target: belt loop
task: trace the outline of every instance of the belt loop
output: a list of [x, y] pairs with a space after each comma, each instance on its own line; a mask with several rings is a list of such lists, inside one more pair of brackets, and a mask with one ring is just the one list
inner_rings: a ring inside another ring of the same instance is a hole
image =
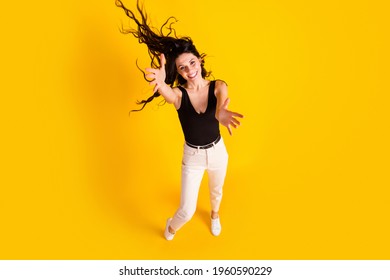
[[213, 142], [213, 147], [215, 150], [216, 144], [217, 143], [220, 141], [221, 137], [221, 136], [217, 136], [219, 137]]

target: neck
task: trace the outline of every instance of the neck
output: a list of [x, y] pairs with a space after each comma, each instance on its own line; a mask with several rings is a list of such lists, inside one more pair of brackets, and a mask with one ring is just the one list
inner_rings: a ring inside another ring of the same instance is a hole
[[186, 86], [187, 89], [194, 90], [198, 90], [208, 85], [208, 81], [202, 78], [192, 81], [187, 81]]

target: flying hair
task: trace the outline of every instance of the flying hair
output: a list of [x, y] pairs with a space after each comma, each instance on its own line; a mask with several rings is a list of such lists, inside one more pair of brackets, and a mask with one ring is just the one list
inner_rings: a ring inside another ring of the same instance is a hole
[[[166, 73], [165, 83], [172, 87], [186, 84], [186, 80], [177, 72], [175, 60], [180, 55], [184, 53], [191, 53], [201, 59], [202, 75], [203, 78], [210, 76], [211, 72], [206, 71], [204, 67], [204, 59], [206, 55], [205, 53], [200, 54], [196, 48], [191, 38], [187, 36], [179, 37], [177, 36], [176, 31], [173, 27], [173, 24], [177, 22], [176, 18], [172, 16], [167, 19], [162, 26], [158, 29], [149, 26], [147, 13], [146, 13], [141, 5], [139, 0], [137, 0], [137, 10], [139, 17], [132, 11], [124, 6], [123, 2], [120, 0], [115, 1], [116, 6], [123, 9], [125, 13], [137, 26], [136, 28], [132, 28], [126, 29], [122, 27], [120, 31], [124, 34], [132, 34], [136, 39], [137, 37], [139, 43], [147, 45], [149, 56], [151, 60], [150, 66], [153, 68], [159, 68], [161, 64], [160, 59], [160, 54], [164, 54], [166, 59], [165, 69]], [[137, 101], [137, 104], [143, 106], [141, 108], [133, 111], [140, 111], [155, 98], [161, 95], [156, 91], [154, 94], [145, 100]], [[147, 79], [144, 71], [136, 64], [137, 68], [142, 72], [145, 80], [150, 82], [152, 81]]]

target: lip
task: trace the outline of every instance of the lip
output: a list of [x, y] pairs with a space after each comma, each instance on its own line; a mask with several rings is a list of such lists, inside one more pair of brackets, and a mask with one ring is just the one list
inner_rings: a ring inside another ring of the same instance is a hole
[[197, 70], [196, 72], [191, 75], [187, 75], [188, 78], [193, 79], [197, 76], [198, 72]]

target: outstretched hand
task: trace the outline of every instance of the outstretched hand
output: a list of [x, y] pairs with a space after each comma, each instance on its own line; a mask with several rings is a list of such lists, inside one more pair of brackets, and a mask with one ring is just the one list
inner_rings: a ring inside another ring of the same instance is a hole
[[236, 112], [231, 112], [233, 111], [228, 110], [228, 105], [231, 99], [227, 98], [219, 110], [218, 115], [218, 120], [222, 125], [226, 126], [228, 130], [230, 135], [232, 135], [232, 131], [230, 126], [236, 128], [240, 125], [240, 121], [236, 117], [241, 118], [245, 117], [243, 115]]
[[165, 84], [166, 73], [165, 68], [166, 61], [165, 56], [166, 55], [162, 54], [160, 56], [160, 68], [147, 68], [145, 69], [148, 74], [146, 74], [146, 78], [150, 80], [151, 80], [149, 84], [149, 85], [154, 86], [154, 92], [158, 91], [159, 88]]

